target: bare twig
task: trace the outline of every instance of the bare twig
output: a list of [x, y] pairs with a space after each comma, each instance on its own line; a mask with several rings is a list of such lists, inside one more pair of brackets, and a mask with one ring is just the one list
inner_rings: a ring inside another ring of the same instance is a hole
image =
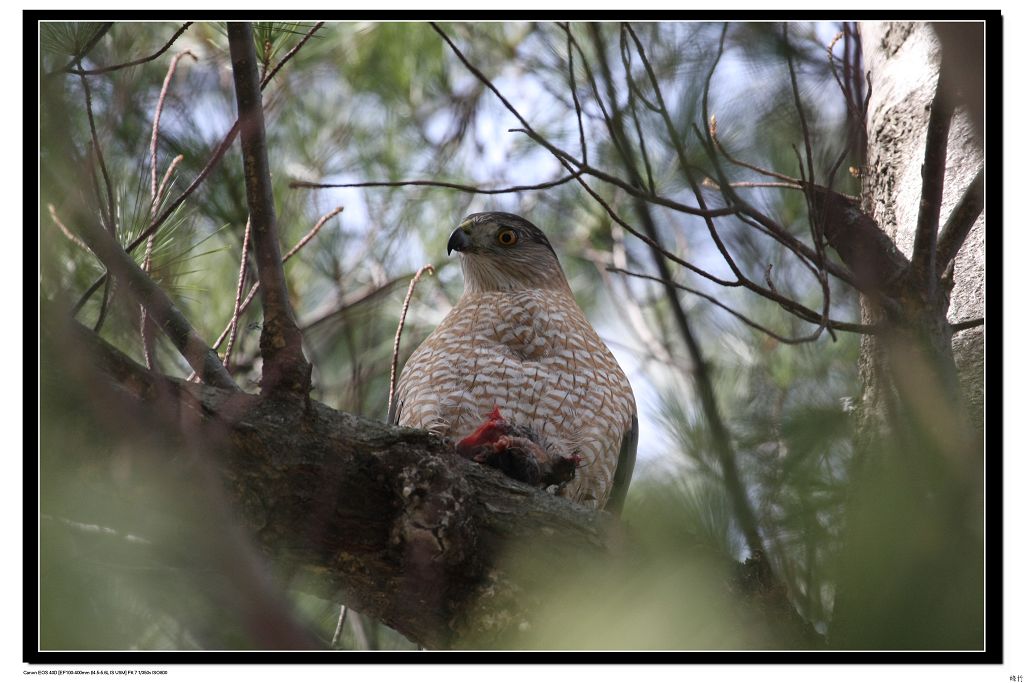
[[[827, 51], [829, 67], [844, 97], [850, 122], [848, 126], [848, 145], [855, 146], [855, 152], [859, 158], [861, 145], [860, 140], [865, 135], [866, 127], [865, 115], [858, 101], [860, 88], [858, 79], [856, 86], [856, 95], [851, 89], [853, 77], [850, 61], [852, 57], [850, 47], [851, 39], [850, 30], [844, 22], [844, 29], [838, 32], [829, 45]], [[834, 47], [841, 38], [844, 42], [843, 73], [841, 77], [835, 63]]]
[[602, 207], [606, 213], [611, 219], [625, 230], [645, 243], [655, 251], [671, 261], [719, 285], [730, 287], [739, 286], [740, 282], [733, 280], [727, 280], [720, 278], [667, 250], [658, 241], [639, 231], [621, 217], [604, 198], [579, 177], [578, 181], [581, 185]]
[[157, 203], [165, 196], [166, 191], [174, 172], [184, 159], [184, 155], [178, 154], [172, 161], [165, 172], [164, 176], [157, 190], [156, 197], [158, 198]]
[[[172, 58], [160, 91], [154, 113], [150, 144], [150, 160], [151, 190], [150, 220], [154, 218], [164, 190], [176, 167], [183, 160], [183, 155], [178, 155], [169, 166], [159, 186], [157, 182], [158, 156], [158, 145], [160, 126], [160, 119], [171, 81], [176, 71], [178, 63], [186, 54], [197, 61], [194, 54], [186, 50]], [[143, 345], [143, 351], [147, 367], [153, 370], [155, 360], [154, 327], [147, 315], [144, 305], [140, 310], [140, 334]], [[150, 272], [155, 239], [155, 233], [147, 237], [143, 266], [145, 272]]]
[[310, 319], [302, 321], [301, 328], [305, 333], [336, 317], [343, 315], [353, 308], [367, 302], [376, 297], [388, 292], [399, 283], [414, 276], [413, 272], [391, 278], [381, 283], [370, 283], [345, 297], [334, 307], [324, 312], [315, 312]]
[[[616, 267], [608, 267], [607, 271], [670, 285], [676, 288], [698, 296], [727, 311], [751, 327], [765, 333], [783, 343], [790, 344], [800, 344], [814, 341], [820, 337], [820, 332], [798, 337], [785, 337], [769, 330], [707, 294], [670, 280], [666, 281], [656, 276], [631, 271]], [[826, 325], [837, 330], [865, 334], [877, 334], [882, 331], [881, 327], [840, 321], [828, 319]], [[797, 315], [808, 323], [816, 323], [820, 321], [821, 315], [811, 310], [811, 315]], [[770, 267], [766, 276], [773, 291], [775, 286], [770, 281]]]
[[[734, 188], [770, 188], [789, 189], [803, 191], [805, 187], [798, 182], [768, 182], [746, 181], [739, 181], [737, 182], [729, 182], [729, 185]], [[703, 186], [713, 190], [722, 191], [722, 187], [713, 179], [709, 177], [702, 181]]]
[[288, 260], [302, 249], [308, 242], [314, 238], [327, 221], [341, 213], [344, 209], [344, 206], [339, 206], [320, 217], [311, 230], [298, 241], [284, 256], [282, 260], [286, 262]]
[[112, 278], [108, 277], [104, 283], [104, 290], [99, 313], [93, 327], [93, 331], [99, 333], [105, 321], [112, 292], [113, 282]]
[[[770, 577], [772, 572], [758, 526], [757, 518], [740, 477], [731, 438], [718, 409], [710, 378], [710, 371], [685, 316], [680, 316], [684, 340], [693, 362], [693, 375], [703, 411], [710, 427], [726, 487], [729, 492], [735, 514], [753, 558], [762, 563], [764, 572]], [[655, 94], [658, 106], [684, 174], [702, 210], [707, 208], [699, 186], [689, 167], [681, 139], [670, 116], [654, 70], [647, 58], [643, 45], [630, 25], [626, 22], [625, 27], [631, 36]], [[737, 278], [745, 279], [718, 235], [710, 216], [705, 216], [706, 224], [714, 242]]]
[[[583, 51], [577, 44], [586, 75], [591, 87], [594, 100], [597, 104], [605, 124], [609, 137], [620, 156], [624, 158], [627, 154], [629, 141], [625, 137], [624, 128], [613, 124], [612, 117], [618, 117], [618, 111], [612, 82], [608, 72], [607, 60], [605, 59], [604, 44], [598, 44], [609, 101], [609, 108], [605, 106], [597, 80]], [[588, 28], [595, 43], [599, 41], [600, 35], [596, 24], [589, 23]], [[628, 179], [635, 186], [639, 188], [644, 187], [637, 173]], [[563, 29], [567, 35], [567, 39], [573, 44], [577, 43], [569, 30], [569, 24], [564, 24]], [[628, 161], [632, 166], [632, 158]], [[613, 114], [608, 114], [610, 108]]]
[[[709, 97], [711, 81], [724, 51], [725, 38], [728, 25], [722, 27], [716, 57], [705, 78], [702, 102], [702, 112], [708, 140], [703, 140], [700, 131], [696, 131], [721, 179], [720, 188], [726, 198], [740, 210], [738, 216], [740, 220], [772, 238], [795, 254], [798, 259], [821, 281], [821, 268], [851, 285], [855, 285], [855, 278], [849, 270], [826, 257], [817, 241], [813, 250], [761, 212], [757, 211], [738, 195], [722, 170], [717, 158], [716, 152], [721, 154], [732, 163], [785, 182], [791, 182], [806, 188], [800, 180], [741, 161], [729, 155], [720, 142], [716, 117], [709, 113]], [[751, 282], [747, 280], [746, 285], [750, 286]], [[826, 281], [822, 287], [828, 287]]]
[[603, 198], [584, 181], [581, 174], [585, 173], [618, 186], [635, 196], [643, 198], [654, 203], [667, 206], [681, 212], [709, 217], [734, 214], [736, 210], [732, 208], [720, 209], [695, 209], [664, 198], [655, 196], [640, 190], [632, 184], [588, 166], [552, 144], [529, 126], [525, 119], [495, 86], [465, 56], [436, 24], [431, 25], [438, 32], [460, 60], [486, 87], [492, 91], [513, 115], [524, 125], [524, 129], [511, 129], [514, 131], [523, 132], [554, 155], [566, 169], [577, 173], [577, 181], [604, 209], [609, 216], [631, 234], [637, 237], [669, 259], [719, 284], [736, 287], [738, 283], [721, 279], [666, 250], [648, 236], [637, 230], [619, 216]]
[[106, 206], [100, 199], [100, 205], [105, 217], [106, 229], [112, 234], [116, 234], [117, 229], [116, 222], [116, 208], [114, 200], [112, 185], [99, 142], [98, 134], [93, 114], [91, 90], [87, 77], [83, 75], [79, 77], [84, 91], [87, 115], [92, 143], [92, 148], [103, 177], [107, 201]]
[[48, 204], [47, 206], [52, 221], [60, 230], [67, 239], [80, 248], [86, 251], [90, 251], [88, 246], [78, 237], [67, 228], [56, 213], [56, 210], [53, 204]]
[[[730, 163], [756, 172], [769, 177], [773, 177], [783, 182], [800, 186], [800, 180], [744, 161], [732, 156], [725, 148], [722, 144], [718, 134], [718, 127], [717, 116], [713, 114], [709, 117], [708, 124], [709, 136], [714, 145], [715, 150], [722, 154]], [[731, 183], [735, 186], [740, 186], [740, 183]]]
[[530, 185], [523, 185], [492, 189], [487, 189], [476, 186], [443, 181], [427, 180], [377, 181], [331, 184], [314, 183], [302, 181], [294, 181], [288, 184], [292, 188], [305, 188], [316, 189], [339, 188], [380, 187], [394, 187], [421, 186], [454, 189], [459, 191], [473, 194], [492, 195], [521, 192], [550, 188], [564, 184], [575, 179], [580, 173], [574, 172], [554, 180]]
[[198, 61], [196, 57], [191, 51], [186, 50], [179, 53], [173, 57], [166, 73], [158, 98], [154, 113], [150, 144], [151, 197], [154, 208], [158, 204], [159, 197], [157, 179], [157, 151], [161, 117], [167, 93], [172, 79], [176, 71], [178, 63], [184, 56], [189, 55], [194, 61]]
[[[807, 165], [807, 176], [804, 180], [811, 186], [815, 186], [815, 180], [812, 145], [810, 137], [810, 133], [800, 95], [795, 69], [792, 58], [792, 49], [789, 43], [787, 23], [783, 23], [783, 33], [785, 44], [785, 51], [787, 66], [793, 93], [793, 99], [800, 123]], [[817, 245], [820, 240], [820, 231], [814, 230], [814, 236]], [[810, 218], [813, 228], [814, 220], [813, 214]]]
[[[300, 328], [305, 335], [321, 325], [334, 319], [345, 315], [353, 309], [389, 292], [399, 283], [412, 277], [415, 273], [407, 273], [387, 280], [381, 284], [371, 283], [366, 285], [342, 298], [337, 304], [325, 311], [315, 311], [308, 319], [300, 320]], [[234, 371], [252, 367], [253, 357], [242, 357], [237, 359], [231, 364]], [[252, 300], [254, 294], [250, 291], [240, 310], [244, 311]], [[228, 332], [227, 327], [219, 339], [220, 343]], [[189, 377], [190, 381], [195, 378]]]
[[418, 270], [410, 282], [403, 304], [396, 332], [390, 372], [388, 406], [387, 414], [391, 415], [397, 379], [397, 369], [399, 356], [401, 336], [404, 328], [406, 318], [412, 297], [417, 285], [424, 272], [434, 276], [435, 270], [431, 264], [426, 264]]
[[719, 235], [711, 216], [706, 213], [708, 208], [699, 184], [694, 176], [689, 163], [681, 137], [670, 115], [655, 72], [647, 56], [643, 45], [629, 23], [623, 24], [631, 36], [654, 92], [661, 116], [679, 160], [681, 170], [704, 215], [705, 223], [709, 233], [718, 250], [735, 276], [741, 279], [745, 279], [735, 261]]
[[70, 316], [76, 316], [84, 305], [101, 286], [103, 286], [107, 279], [107, 275], [105, 274], [96, 279], [83, 294], [72, 308], [70, 312]]
[[157, 58], [169, 49], [182, 33], [190, 27], [193, 22], [185, 22], [159, 50], [151, 55], [120, 64], [107, 67], [102, 67], [88, 70], [82, 69], [80, 63], [78, 69], [72, 68], [73, 64], [67, 67], [62, 71], [82, 76], [98, 75], [107, 73], [142, 64], [153, 60]]
[[[586, 164], [553, 144], [535, 131], [511, 103], [477, 67], [470, 62], [438, 25], [431, 23], [432, 27], [446, 42], [466, 68], [492, 92], [523, 126], [523, 129], [509, 129], [513, 132], [523, 132], [554, 155], [568, 171], [577, 174], [577, 181], [582, 183], [582, 174], [590, 175], [621, 188], [631, 194], [683, 213], [705, 217], [714, 217], [736, 214], [736, 209], [729, 207], [718, 209], [704, 209], [688, 206], [672, 200], [646, 192], [619, 178]], [[627, 230], [633, 230], [627, 226]]]
[[588, 161], [588, 157], [582, 112], [575, 76], [574, 57], [574, 52], [575, 42], [572, 37], [571, 30], [568, 23], [565, 23], [564, 28], [567, 35], [568, 71], [569, 83], [578, 126], [582, 160], [585, 165]]
[[[827, 206], [819, 213], [817, 205], [819, 194], [815, 190], [816, 185], [814, 176], [813, 147], [809, 128], [801, 99], [788, 36], [788, 24], [783, 24], [783, 33], [786, 46], [786, 58], [793, 94], [793, 99], [799, 118], [807, 165], [807, 176], [803, 177], [803, 165], [800, 163], [801, 175], [807, 189], [805, 194], [808, 210], [808, 220], [816, 253], [816, 263], [818, 267], [816, 274], [822, 289], [823, 300], [821, 324], [825, 326], [834, 340], [836, 335], [827, 325], [830, 316], [831, 294], [828, 278], [828, 272], [825, 268], [825, 246], [824, 233], [818, 217], [827, 214]], [[845, 154], [845, 150], [830, 171], [824, 202], [831, 200], [831, 188], [836, 170]]]
[[287, 62], [291, 60], [295, 55], [318, 30], [323, 27], [325, 22], [321, 21], [315, 23], [293, 48], [286, 53], [282, 58], [261, 80], [261, 90], [265, 88], [266, 86]]
[[[241, 313], [242, 295], [244, 288], [247, 268], [251, 234], [251, 221], [247, 220], [244, 231], [236, 293], [232, 316], [228, 326], [230, 331], [227, 346], [223, 356], [223, 362], [230, 372], [230, 358], [236, 337], [239, 317]], [[214, 348], [220, 345], [218, 341]]]
[[[99, 164], [93, 160], [97, 150], [94, 141], [90, 140], [87, 170], [101, 219], [106, 230], [110, 231], [113, 224], [113, 219], [108, 205], [104, 200], [97, 176], [95, 166]], [[98, 333], [101, 329], [106, 319], [108, 308], [114, 289], [114, 282], [111, 277], [106, 277], [110, 270], [106, 270], [103, 280], [103, 291], [97, 317], [92, 329]]]
[[640, 93], [632, 76], [632, 59], [628, 44], [626, 31], [620, 26], [620, 57], [627, 80], [628, 105], [636, 134], [639, 143], [641, 156], [645, 168], [647, 184], [647, 188], [651, 193], [656, 193], [652, 165], [647, 150], [646, 142], [637, 112], [636, 101], [639, 97], [647, 105], [646, 101]]

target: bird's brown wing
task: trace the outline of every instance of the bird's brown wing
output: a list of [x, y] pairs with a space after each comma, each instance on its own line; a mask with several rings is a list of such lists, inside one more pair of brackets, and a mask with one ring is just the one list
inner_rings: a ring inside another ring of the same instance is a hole
[[631, 427], [624, 433], [614, 476], [611, 493], [604, 509], [616, 515], [620, 515], [632, 476], [636, 459], [638, 436], [638, 417], [634, 414], [631, 419]]

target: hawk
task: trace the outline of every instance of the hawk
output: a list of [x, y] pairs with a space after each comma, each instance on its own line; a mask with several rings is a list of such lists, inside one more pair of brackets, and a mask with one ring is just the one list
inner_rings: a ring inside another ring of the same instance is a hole
[[589, 507], [620, 513], [635, 463], [638, 427], [635, 399], [625, 374], [578, 306], [552, 246], [543, 232], [524, 218], [505, 212], [472, 213], [451, 234], [447, 248], [459, 252], [466, 287], [460, 299], [440, 324], [411, 355], [402, 372], [389, 418], [390, 423], [425, 429], [464, 442], [488, 432], [492, 425], [514, 425], [512, 433], [529, 436], [537, 445], [533, 450], [573, 461], [577, 465], [557, 493]]

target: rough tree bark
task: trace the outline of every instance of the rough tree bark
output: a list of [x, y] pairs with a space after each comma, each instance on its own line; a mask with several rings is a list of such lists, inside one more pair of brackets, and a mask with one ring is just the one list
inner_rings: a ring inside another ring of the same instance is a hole
[[[874, 90], [867, 110], [867, 158], [862, 191], [864, 209], [886, 233], [900, 253], [909, 259], [912, 254], [923, 187], [922, 175], [930, 113], [935, 96], [941, 54], [940, 43], [932, 27], [926, 23], [870, 22], [862, 24], [865, 70], [870, 75]], [[984, 76], [977, 72], [965, 74], [951, 68], [952, 91], [964, 93], [964, 99], [953, 115], [948, 137], [939, 224], [943, 226], [983, 165], [982, 140], [969, 112], [979, 105], [970, 99]], [[985, 216], [983, 207], [955, 259], [947, 310], [932, 311], [946, 320], [959, 321], [984, 317], [985, 300]], [[951, 335], [950, 330], [934, 330], [936, 335], [953, 337], [941, 342], [951, 348], [958, 373], [963, 407], [976, 430], [982, 426], [984, 405], [984, 326]], [[861, 413], [868, 422], [876, 422], [883, 413], [882, 396], [893, 374], [882, 339], [865, 335], [862, 346], [861, 371], [864, 391], [861, 402]], [[865, 323], [878, 319], [879, 313], [869, 300], [864, 302]], [[902, 293], [909, 309], [915, 308], [912, 290]], [[973, 33], [962, 29], [960, 45], [969, 44]], [[967, 60], [960, 58], [952, 63], [962, 68]], [[980, 67], [980, 54], [972, 62]]]

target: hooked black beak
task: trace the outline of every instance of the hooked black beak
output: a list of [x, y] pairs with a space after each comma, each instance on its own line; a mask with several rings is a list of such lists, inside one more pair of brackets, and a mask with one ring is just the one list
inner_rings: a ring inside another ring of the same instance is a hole
[[447, 245], [447, 253], [450, 255], [452, 251], [463, 251], [471, 245], [471, 241], [467, 232], [460, 227], [458, 227], [450, 235]]

